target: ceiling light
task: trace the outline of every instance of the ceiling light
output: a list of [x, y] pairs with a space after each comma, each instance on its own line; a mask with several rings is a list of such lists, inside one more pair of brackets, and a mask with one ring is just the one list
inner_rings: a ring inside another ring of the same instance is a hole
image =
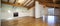
[[16, 2], [20, 3], [24, 3], [25, 0], [19, 0]]

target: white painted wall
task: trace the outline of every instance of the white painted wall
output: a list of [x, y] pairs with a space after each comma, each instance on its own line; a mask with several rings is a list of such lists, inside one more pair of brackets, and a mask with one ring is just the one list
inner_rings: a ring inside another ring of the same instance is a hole
[[14, 7], [13, 9], [13, 6], [5, 4], [2, 4], [2, 17], [0, 17], [5, 19], [6, 18], [13, 18], [13, 14], [14, 12], [18, 12], [19, 16], [18, 17], [30, 16], [34, 16], [33, 13], [34, 9], [27, 10], [27, 8], [21, 7]]
[[40, 10], [40, 6], [38, 1], [36, 1], [35, 4], [35, 17], [37, 18], [41, 17]]
[[47, 15], [48, 11], [47, 12], [48, 8], [46, 6], [44, 9], [43, 5], [39, 4], [39, 2], [37, 0], [35, 3], [35, 17], [38, 18], [42, 17], [43, 15]]
[[31, 8], [30, 10], [29, 8], [29, 16], [35, 16], [35, 9]]
[[2, 4], [2, 11], [1, 9], [2, 13], [2, 17], [0, 17], [4, 19], [7, 18], [12, 17], [12, 12], [11, 13], [7, 11], [10, 11], [8, 10], [12, 11], [12, 7], [12, 6], [4, 4]]

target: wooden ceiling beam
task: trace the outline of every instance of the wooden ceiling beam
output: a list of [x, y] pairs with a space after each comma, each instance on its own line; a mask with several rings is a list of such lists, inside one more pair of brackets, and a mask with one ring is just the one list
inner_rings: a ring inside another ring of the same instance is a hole
[[9, 1], [10, 0], [6, 1], [9, 2]]
[[17, 4], [15, 4], [7, 2], [2, 1], [3, 4], [6, 4], [14, 6], [20, 6]]
[[16, 0], [14, 2], [15, 5], [16, 1]]
[[[46, 2], [46, 0], [45, 1], [43, 0], [39, 0], [39, 3], [44, 5], [48, 7], [54, 7], [55, 4], [55, 7], [60, 8], [60, 4], [57, 4]], [[44, 2], [43, 3], [43, 1], [44, 1]]]
[[[6, 4], [19, 7], [22, 5], [10, 3], [8, 2], [4, 2], [2, 1], [3, 4]], [[28, 6], [23, 6], [21, 7], [31, 8], [29, 6], [27, 7]]]
[[31, 0], [29, 1], [30, 0], [26, 1], [29, 2], [24, 5], [25, 6], [31, 2]]
[[56, 4], [50, 3], [46, 3], [46, 6], [51, 7], [55, 7], [53, 6], [60, 8], [60, 4]]

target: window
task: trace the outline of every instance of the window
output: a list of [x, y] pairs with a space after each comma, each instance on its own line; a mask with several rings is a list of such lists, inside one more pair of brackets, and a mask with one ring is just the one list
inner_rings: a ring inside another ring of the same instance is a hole
[[54, 15], [54, 8], [49, 8], [48, 11], [48, 15]]

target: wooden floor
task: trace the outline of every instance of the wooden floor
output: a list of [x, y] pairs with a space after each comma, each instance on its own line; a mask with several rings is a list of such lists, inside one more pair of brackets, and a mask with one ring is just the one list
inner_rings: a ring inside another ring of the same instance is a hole
[[45, 16], [43, 17], [37, 18], [37, 19], [33, 17], [24, 17], [20, 18], [8, 19], [4, 20], [3, 22], [3, 19], [1, 23], [3, 24], [0, 26], [60, 26], [60, 17], [58, 16]]

